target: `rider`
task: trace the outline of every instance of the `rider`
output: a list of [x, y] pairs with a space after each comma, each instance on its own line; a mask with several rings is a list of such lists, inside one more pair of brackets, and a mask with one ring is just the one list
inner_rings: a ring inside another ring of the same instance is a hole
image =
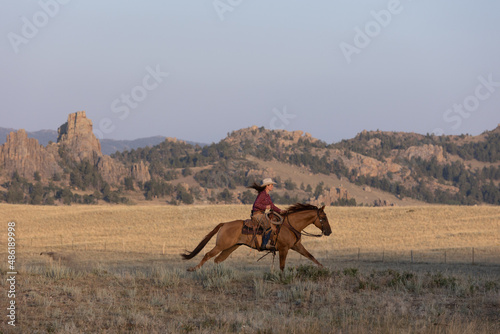
[[[276, 242], [276, 228], [269, 220], [265, 214], [265, 210], [272, 210], [278, 213], [283, 211], [274, 205], [269, 194], [273, 189], [276, 183], [270, 178], [265, 178], [260, 185], [255, 183], [251, 186], [248, 187], [256, 190], [258, 193], [257, 197], [253, 205], [251, 215], [252, 220], [263, 226], [264, 231], [261, 250], [267, 249], [270, 250], [274, 250]], [[270, 238], [271, 242], [267, 243]]]

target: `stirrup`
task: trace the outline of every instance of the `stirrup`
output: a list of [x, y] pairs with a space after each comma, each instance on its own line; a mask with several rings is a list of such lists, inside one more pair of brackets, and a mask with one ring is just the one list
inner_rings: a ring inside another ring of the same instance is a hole
[[276, 245], [272, 245], [271, 240], [270, 238], [266, 243], [264, 246], [262, 243], [259, 249], [261, 251], [266, 251], [275, 252], [276, 250]]
[[277, 250], [275, 246], [271, 246], [269, 243], [267, 244], [263, 247], [260, 248], [260, 251], [265, 251], [270, 252], [274, 254]]

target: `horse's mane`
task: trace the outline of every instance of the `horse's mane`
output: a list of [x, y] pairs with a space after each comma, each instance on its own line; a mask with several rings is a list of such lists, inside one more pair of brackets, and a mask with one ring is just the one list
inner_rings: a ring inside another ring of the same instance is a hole
[[310, 210], [318, 210], [318, 207], [311, 204], [297, 203], [287, 208], [283, 213], [285, 215], [286, 215], [298, 212]]

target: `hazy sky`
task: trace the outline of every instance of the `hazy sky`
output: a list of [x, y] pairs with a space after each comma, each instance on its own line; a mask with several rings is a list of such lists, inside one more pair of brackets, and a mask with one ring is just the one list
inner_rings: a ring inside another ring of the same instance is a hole
[[329, 1], [279, 0], [216, 0], [194, 1], [42, 0], [38, 1], [3, 1], [1, 13], [0, 76], [1, 108], [0, 127], [24, 128], [28, 130], [55, 129], [65, 122], [69, 113], [85, 110], [99, 138], [128, 139], [160, 135], [207, 143], [219, 141], [229, 132], [254, 125], [305, 131], [329, 143], [353, 137], [363, 129], [445, 134], [478, 133], [495, 128], [500, 121], [500, 0], [439, 0]]

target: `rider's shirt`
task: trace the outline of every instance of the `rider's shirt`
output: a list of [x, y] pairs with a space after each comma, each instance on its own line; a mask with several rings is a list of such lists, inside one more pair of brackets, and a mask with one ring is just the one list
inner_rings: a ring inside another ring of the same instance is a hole
[[266, 191], [261, 191], [258, 195], [253, 205], [252, 210], [253, 211], [265, 211], [267, 206], [270, 205], [273, 211], [278, 212], [276, 213], [281, 213], [282, 210], [280, 209], [274, 205], [270, 196]]

